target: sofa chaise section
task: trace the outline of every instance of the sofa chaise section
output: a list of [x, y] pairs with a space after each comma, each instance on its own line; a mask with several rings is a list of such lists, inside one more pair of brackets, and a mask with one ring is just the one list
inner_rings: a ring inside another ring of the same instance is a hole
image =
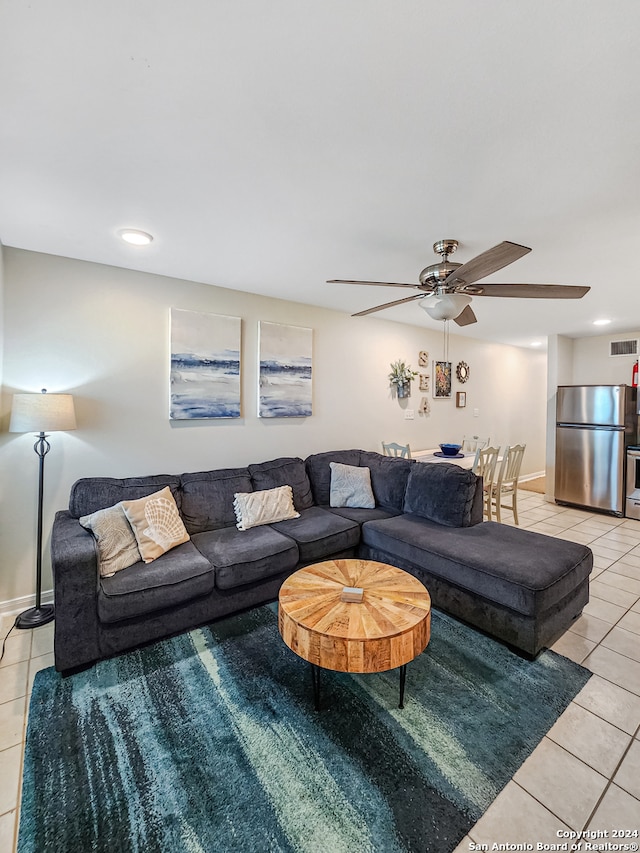
[[488, 522], [457, 529], [455, 536], [448, 535], [447, 527], [416, 515], [406, 514], [392, 519], [368, 522], [363, 527], [362, 555], [383, 562], [391, 562], [417, 576], [428, 588], [434, 605], [531, 656], [552, 643], [581, 612], [588, 599], [588, 581], [592, 566], [592, 552], [583, 545], [492, 522]]

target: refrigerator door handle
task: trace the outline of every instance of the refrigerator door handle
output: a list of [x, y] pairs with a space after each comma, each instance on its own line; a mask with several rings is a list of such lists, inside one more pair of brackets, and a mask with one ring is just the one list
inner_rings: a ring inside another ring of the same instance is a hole
[[557, 428], [596, 431], [600, 431], [623, 432], [626, 428], [622, 425], [596, 425], [590, 424], [568, 423], [558, 422], [556, 425]]

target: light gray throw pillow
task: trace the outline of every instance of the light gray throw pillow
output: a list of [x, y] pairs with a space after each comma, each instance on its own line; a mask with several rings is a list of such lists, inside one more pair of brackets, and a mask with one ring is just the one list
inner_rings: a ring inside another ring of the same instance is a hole
[[79, 519], [81, 525], [92, 532], [96, 540], [99, 554], [99, 569], [101, 577], [109, 577], [141, 560], [141, 556], [135, 536], [121, 504], [119, 503], [114, 506], [100, 510]]
[[370, 469], [366, 467], [345, 465], [341, 463], [331, 462], [330, 507], [375, 508], [375, 499], [372, 491]]

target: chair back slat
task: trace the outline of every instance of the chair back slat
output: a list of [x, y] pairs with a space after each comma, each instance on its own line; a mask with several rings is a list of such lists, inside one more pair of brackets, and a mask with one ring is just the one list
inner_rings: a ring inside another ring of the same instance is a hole
[[[517, 508], [518, 480], [526, 445], [506, 446], [498, 475], [491, 489], [491, 503], [490, 510], [495, 506], [497, 522], [501, 522], [501, 507], [510, 508], [513, 513], [515, 524], [519, 524]], [[501, 502], [507, 497], [511, 498], [510, 506]]]
[[485, 483], [493, 481], [499, 453], [499, 448], [491, 447], [477, 448], [475, 459], [471, 470], [479, 476], [482, 476]]
[[517, 445], [513, 446], [508, 446], [505, 451], [500, 473], [499, 474], [499, 482], [505, 485], [514, 483], [519, 477], [523, 457], [525, 449], [525, 445]]
[[490, 441], [489, 437], [484, 438], [476, 435], [471, 436], [464, 436], [462, 442], [462, 451], [475, 452], [480, 449], [484, 449], [488, 447]]
[[382, 442], [383, 454], [387, 456], [412, 459], [409, 444], [403, 445], [393, 442], [385, 443], [387, 442]]
[[488, 520], [491, 520], [492, 514], [492, 506], [491, 499], [493, 486], [499, 453], [499, 448], [495, 447], [490, 447], [480, 448], [477, 449], [473, 465], [471, 471], [482, 478], [483, 496], [484, 512]]

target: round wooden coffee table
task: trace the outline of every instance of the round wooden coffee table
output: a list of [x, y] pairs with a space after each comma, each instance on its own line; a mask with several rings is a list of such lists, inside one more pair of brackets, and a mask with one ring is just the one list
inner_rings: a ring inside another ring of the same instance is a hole
[[320, 668], [353, 673], [374, 673], [400, 668], [400, 709], [403, 705], [407, 664], [425, 649], [430, 639], [430, 596], [423, 584], [410, 574], [393, 566], [368, 560], [347, 559], [322, 562], [298, 570], [285, 581], [280, 589], [278, 617], [280, 635], [288, 647], [312, 666], [315, 706], [319, 709]]

